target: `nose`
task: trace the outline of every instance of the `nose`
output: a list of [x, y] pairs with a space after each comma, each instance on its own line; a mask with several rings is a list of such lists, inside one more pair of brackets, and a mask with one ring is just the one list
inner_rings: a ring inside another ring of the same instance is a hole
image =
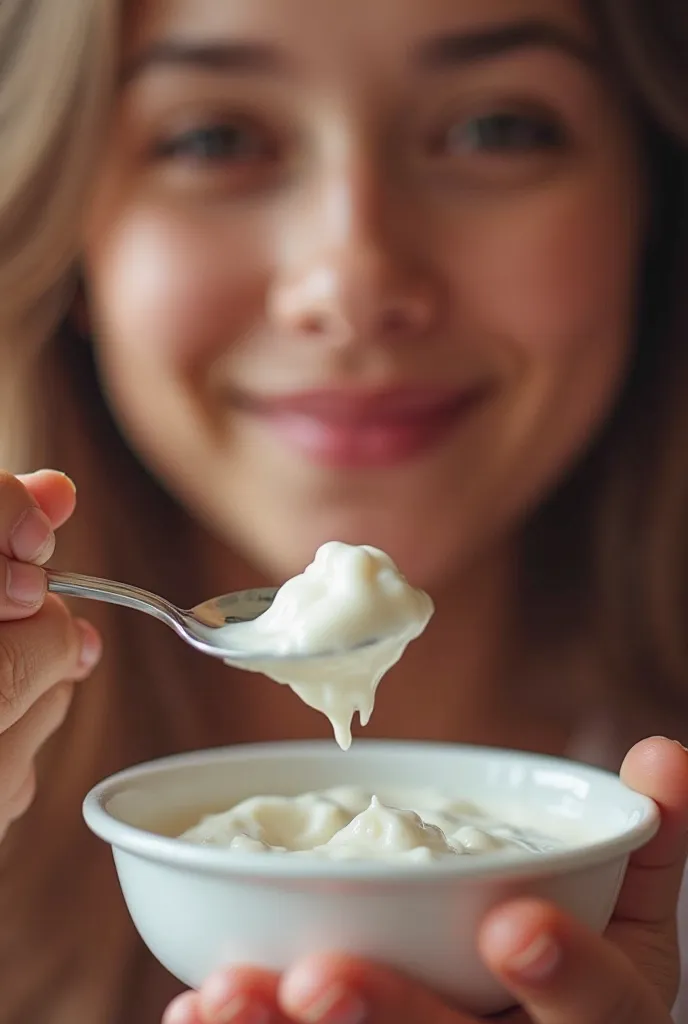
[[292, 337], [318, 339], [334, 345], [411, 340], [428, 334], [436, 323], [442, 301], [438, 280], [413, 252], [414, 229], [403, 203], [392, 203], [388, 194], [367, 176], [349, 174], [325, 185], [310, 206], [294, 217], [286, 250], [294, 255], [291, 261], [285, 254], [284, 263], [275, 276], [268, 306], [275, 326]]

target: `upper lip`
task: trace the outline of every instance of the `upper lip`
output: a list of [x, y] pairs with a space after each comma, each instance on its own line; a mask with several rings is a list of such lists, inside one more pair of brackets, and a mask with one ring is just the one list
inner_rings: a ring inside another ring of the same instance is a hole
[[294, 414], [329, 420], [342, 420], [371, 421], [389, 419], [405, 419], [422, 418], [452, 411], [484, 395], [489, 385], [480, 383], [460, 388], [401, 388], [370, 390], [321, 389], [275, 395], [244, 395], [239, 398], [240, 404], [254, 411], [269, 414]]

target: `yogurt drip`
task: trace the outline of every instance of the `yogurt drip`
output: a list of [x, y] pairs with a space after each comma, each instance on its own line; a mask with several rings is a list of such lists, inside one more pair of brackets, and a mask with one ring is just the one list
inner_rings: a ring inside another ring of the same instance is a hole
[[[389, 556], [374, 547], [331, 542], [322, 545], [305, 571], [283, 584], [269, 609], [253, 621], [225, 626], [227, 643], [250, 652], [273, 651], [274, 657], [264, 660], [233, 663], [289, 686], [306, 704], [328, 716], [338, 745], [346, 751], [352, 743], [351, 724], [356, 711], [365, 727], [371, 716], [378, 684], [385, 673], [400, 659], [409, 643], [421, 634], [435, 611], [429, 595], [409, 585]], [[312, 660], [288, 661], [292, 655], [318, 656]]]

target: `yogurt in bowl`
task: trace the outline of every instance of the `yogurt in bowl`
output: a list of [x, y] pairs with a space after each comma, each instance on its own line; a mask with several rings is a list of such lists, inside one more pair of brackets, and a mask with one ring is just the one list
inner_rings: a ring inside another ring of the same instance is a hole
[[226, 812], [204, 816], [198, 824], [184, 832], [179, 838], [188, 842], [235, 851], [310, 856], [339, 860], [345, 859], [399, 861], [426, 863], [448, 857], [481, 855], [508, 850], [513, 856], [562, 848], [561, 842], [534, 829], [517, 828], [468, 802], [449, 799], [438, 792], [395, 788], [384, 803], [378, 796], [362, 787], [342, 786], [331, 789], [292, 796], [259, 796], [248, 798]]
[[523, 753], [462, 746], [361, 740], [345, 754], [330, 743], [267, 744], [182, 755], [127, 770], [98, 785], [86, 798], [83, 812], [92, 831], [111, 844], [124, 897], [141, 936], [158, 959], [184, 983], [196, 988], [215, 968], [234, 963], [251, 963], [280, 971], [303, 955], [327, 948], [381, 961], [415, 976], [475, 1014], [496, 1013], [513, 1002], [482, 964], [476, 949], [476, 932], [486, 912], [505, 899], [526, 894], [548, 899], [600, 932], [609, 921], [630, 853], [648, 841], [658, 828], [659, 814], [652, 801], [628, 789], [612, 774], [562, 760]]

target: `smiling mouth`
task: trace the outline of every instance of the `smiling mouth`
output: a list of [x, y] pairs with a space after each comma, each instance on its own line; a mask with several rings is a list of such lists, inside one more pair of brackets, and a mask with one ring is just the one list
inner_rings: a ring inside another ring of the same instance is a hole
[[460, 390], [420, 389], [404, 389], [370, 392], [323, 390], [276, 396], [240, 396], [235, 403], [238, 408], [272, 432], [281, 443], [312, 462], [332, 467], [353, 468], [392, 466], [421, 455], [436, 448], [486, 402], [493, 390], [490, 385], [480, 384]]

